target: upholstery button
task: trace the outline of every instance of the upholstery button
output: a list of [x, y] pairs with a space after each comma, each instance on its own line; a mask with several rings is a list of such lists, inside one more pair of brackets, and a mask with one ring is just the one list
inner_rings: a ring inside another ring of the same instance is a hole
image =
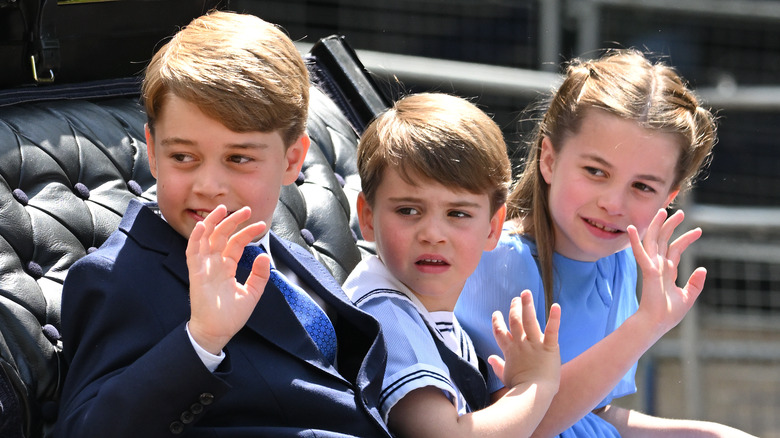
[[303, 228], [299, 231], [303, 239], [307, 244], [311, 246], [315, 241], [315, 239], [312, 233], [307, 229]]
[[90, 247], [86, 250], [87, 254], [91, 254], [91, 253], [96, 251], [98, 248], [93, 246], [91, 247]]
[[31, 261], [27, 263], [26, 268], [26, 272], [35, 279], [40, 279], [43, 275], [43, 271], [41, 267], [38, 263]]
[[21, 204], [24, 206], [28, 205], [29, 199], [25, 192], [18, 188], [17, 188], [13, 190], [13, 195], [16, 200]]
[[141, 186], [134, 180], [130, 180], [126, 182], [128, 190], [129, 190], [133, 195], [138, 196], [142, 195], [143, 192]]
[[203, 412], [204, 407], [202, 404], [198, 403], [194, 403], [190, 408], [190, 410], [193, 414], [197, 415]]
[[42, 327], [42, 331], [44, 335], [48, 340], [54, 344], [61, 340], [61, 336], [58, 330], [51, 324], [47, 324]]
[[83, 199], [88, 199], [90, 195], [90, 191], [89, 190], [84, 184], [79, 182], [74, 185], [74, 188], [78, 196]]
[[172, 434], [177, 434], [175, 435], [181, 434], [184, 430], [184, 426], [181, 422], [177, 421], [175, 421], [170, 424], [169, 429]]
[[183, 411], [180, 417], [181, 421], [183, 424], [187, 424], [191, 423], [194, 419], [194, 415], [192, 412], [188, 411]]
[[305, 174], [301, 171], [299, 173], [295, 182], [298, 186], [302, 185], [305, 181]]
[[334, 176], [335, 176], [338, 182], [342, 188], [345, 186], [346, 182], [343, 176], [338, 173], [335, 173], [334, 171]]
[[199, 400], [202, 405], [206, 406], [211, 404], [214, 400], [214, 395], [210, 393], [204, 393], [200, 395]]

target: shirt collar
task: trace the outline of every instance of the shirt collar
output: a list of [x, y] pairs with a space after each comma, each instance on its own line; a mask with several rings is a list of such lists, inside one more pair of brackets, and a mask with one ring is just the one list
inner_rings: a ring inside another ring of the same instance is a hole
[[270, 244], [270, 233], [266, 232], [259, 240], [251, 242], [248, 246], [262, 246], [267, 254], [271, 257], [271, 261], [273, 258], [271, 251]]

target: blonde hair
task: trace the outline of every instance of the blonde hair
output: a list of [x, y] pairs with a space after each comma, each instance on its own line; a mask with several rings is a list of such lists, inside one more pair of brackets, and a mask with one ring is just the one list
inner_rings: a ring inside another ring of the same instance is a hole
[[418, 184], [421, 178], [427, 178], [449, 187], [457, 187], [473, 193], [487, 193], [490, 199], [491, 214], [505, 203], [511, 178], [511, 168], [502, 132], [496, 123], [485, 113], [467, 100], [450, 95], [435, 93], [421, 93], [407, 96], [396, 102], [393, 107], [381, 114], [367, 127], [358, 145], [358, 169], [364, 195], [369, 204], [373, 203], [376, 190], [387, 167], [396, 169], [404, 180], [411, 184]]
[[701, 104], [674, 69], [661, 63], [651, 63], [641, 52], [631, 49], [609, 51], [599, 59], [591, 61], [574, 60], [568, 65], [564, 81], [553, 95], [529, 147], [524, 169], [507, 200], [507, 219], [520, 219], [521, 231], [535, 238], [548, 310], [553, 301], [553, 266], [552, 261], [555, 243], [552, 221], [548, 201], [548, 186], [541, 175], [539, 162], [543, 138], [547, 137], [557, 152], [566, 138], [577, 133], [581, 127], [584, 115], [588, 109], [597, 108], [624, 119], [634, 121], [644, 128], [674, 135], [679, 140], [680, 152], [672, 188], [684, 191], [690, 188], [695, 177], [709, 162], [711, 151], [716, 141], [716, 124], [712, 113]]
[[180, 31], [155, 54], [146, 70], [142, 91], [149, 126], [152, 131], [156, 120], [168, 96], [174, 95], [196, 105], [206, 115], [219, 121], [229, 129], [238, 132], [260, 131], [265, 132], [279, 131], [286, 145], [290, 145], [304, 133], [308, 109], [309, 89], [308, 72], [301, 56], [290, 39], [280, 28], [255, 16], [218, 11], [214, 11], [194, 20]]

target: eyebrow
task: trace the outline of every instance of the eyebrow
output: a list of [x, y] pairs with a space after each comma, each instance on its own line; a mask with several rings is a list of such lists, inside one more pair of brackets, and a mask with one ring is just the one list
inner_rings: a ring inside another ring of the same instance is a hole
[[[610, 169], [615, 167], [610, 163], [599, 156], [592, 154], [583, 154], [582, 157], [596, 162]], [[666, 184], [666, 181], [662, 178], [656, 175], [650, 174], [641, 174], [636, 176], [637, 179], [650, 181], [657, 182], [661, 184]]]
[[[228, 143], [226, 146], [233, 149], [241, 149], [245, 150], [254, 149], [259, 150], [268, 149], [269, 145], [265, 143], [245, 142], [247, 143]], [[160, 142], [161, 146], [184, 145], [189, 146], [193, 146], [197, 144], [197, 142], [189, 139], [178, 137], [169, 137], [164, 139]]]
[[[387, 200], [394, 203], [422, 203], [424, 202], [422, 198], [412, 197], [392, 197]], [[457, 202], [453, 202], [446, 204], [450, 208], [464, 208], [468, 207], [472, 208], [476, 208], [481, 207], [479, 203], [467, 201], [459, 201]]]
[[193, 141], [178, 137], [167, 137], [158, 142], [161, 146], [184, 145], [194, 145], [195, 143]]

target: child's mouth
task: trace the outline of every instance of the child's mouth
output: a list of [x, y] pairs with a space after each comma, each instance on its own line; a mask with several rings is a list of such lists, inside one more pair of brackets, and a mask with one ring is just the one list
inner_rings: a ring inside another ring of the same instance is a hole
[[622, 233], [623, 231], [600, 224], [592, 221], [588, 219], [585, 219], [585, 222], [594, 227], [606, 232], [616, 234]]
[[[205, 219], [211, 212], [212, 211], [198, 210], [192, 210], [195, 215], [199, 216], [203, 219]], [[227, 218], [229, 216], [235, 212], [233, 211], [228, 211], [225, 217]]]
[[415, 262], [418, 265], [427, 265], [440, 266], [444, 266], [448, 263], [444, 261], [439, 259], [422, 259]]

